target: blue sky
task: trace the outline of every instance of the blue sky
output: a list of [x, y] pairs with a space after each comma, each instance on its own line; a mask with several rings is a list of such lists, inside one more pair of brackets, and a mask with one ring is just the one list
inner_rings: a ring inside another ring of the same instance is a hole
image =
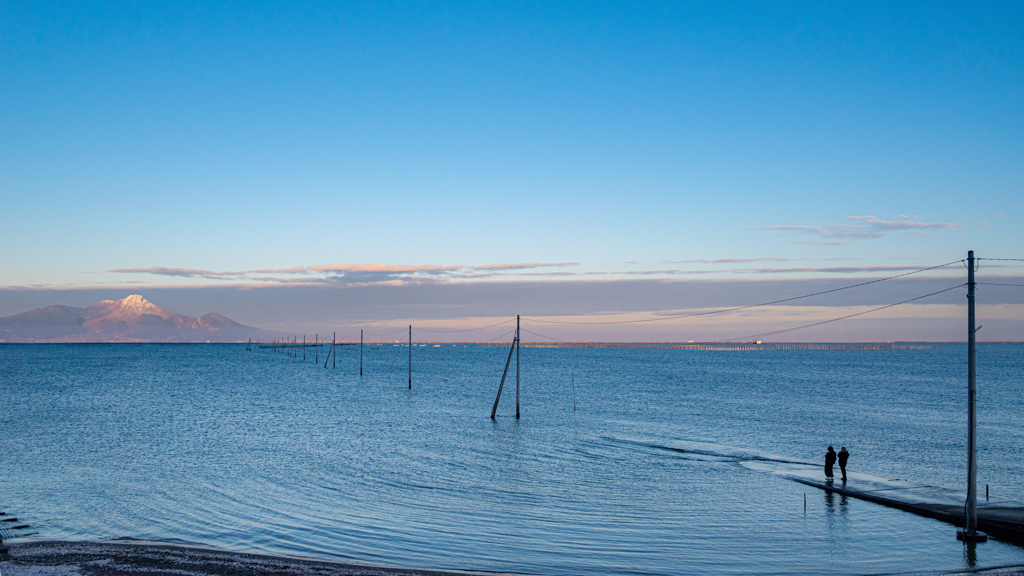
[[[667, 281], [858, 278], [959, 259], [971, 248], [983, 256], [1024, 258], [1024, 6], [1019, 3], [482, 3], [75, 3], [0, 4], [0, 184], [4, 221], [0, 259], [0, 313], [14, 313], [39, 290], [75, 300], [67, 288], [109, 289], [111, 294], [162, 287], [316, 284], [340, 291], [353, 284], [663, 279]], [[192, 289], [195, 308], [206, 306], [202, 290]], [[1024, 269], [1010, 265], [999, 274], [1021, 274]]]

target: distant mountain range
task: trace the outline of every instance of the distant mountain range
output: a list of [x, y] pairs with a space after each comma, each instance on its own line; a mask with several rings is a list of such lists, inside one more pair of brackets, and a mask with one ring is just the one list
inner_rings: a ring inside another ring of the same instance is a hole
[[55, 305], [15, 315], [0, 318], [0, 342], [233, 342], [271, 338], [278, 334], [258, 328], [239, 324], [220, 314], [212, 313], [196, 318], [188, 317], [155, 305], [139, 295], [132, 295], [120, 300], [105, 300], [83, 308]]

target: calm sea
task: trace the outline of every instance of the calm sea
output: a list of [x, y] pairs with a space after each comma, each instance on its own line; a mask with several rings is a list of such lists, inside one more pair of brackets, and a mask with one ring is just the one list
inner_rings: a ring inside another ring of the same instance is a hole
[[[839, 498], [739, 464], [750, 459], [819, 462], [827, 445], [849, 447], [854, 470], [955, 488], [965, 485], [966, 354], [964, 345], [935, 345], [926, 350], [865, 351], [522, 350], [522, 419], [514, 419], [515, 382], [507, 383], [496, 422], [488, 417], [508, 350], [448, 344], [413, 349], [413, 390], [407, 390], [407, 347], [368, 346], [363, 377], [358, 376], [358, 352], [342, 351], [337, 370], [266, 351], [247, 352], [244, 345], [0, 345], [0, 505], [33, 525], [41, 539], [136, 539], [407, 567], [493, 570], [550, 574], [835, 573], [921, 572], [1024, 563], [1024, 549], [992, 540], [969, 551], [956, 540], [953, 526], [869, 503]], [[1001, 498], [1024, 499], [1024, 345], [984, 344], [979, 347], [980, 482]]]

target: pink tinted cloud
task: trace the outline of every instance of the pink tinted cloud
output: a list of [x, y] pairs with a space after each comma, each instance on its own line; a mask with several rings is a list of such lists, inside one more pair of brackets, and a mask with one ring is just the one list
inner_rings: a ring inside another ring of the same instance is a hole
[[[340, 262], [323, 265], [300, 266], [289, 268], [221, 272], [198, 269], [159, 267], [114, 269], [109, 271], [115, 273], [144, 274], [178, 277], [216, 279], [220, 280], [236, 278], [251, 282], [274, 283], [315, 283], [334, 282], [344, 277], [348, 283], [363, 283], [409, 281], [421, 281], [429, 277], [453, 279], [466, 279], [493, 276], [501, 273], [553, 267], [576, 266], [577, 262], [549, 263], [513, 263], [476, 266], [456, 265], [397, 265], [378, 262], [366, 264]], [[306, 278], [285, 279], [274, 275], [302, 275]]]
[[219, 277], [244, 275], [246, 272], [217, 272], [205, 270], [180, 268], [151, 267], [149, 268], [116, 269], [108, 271], [114, 273], [144, 273], [168, 276], [191, 277], [206, 277], [210, 278]]

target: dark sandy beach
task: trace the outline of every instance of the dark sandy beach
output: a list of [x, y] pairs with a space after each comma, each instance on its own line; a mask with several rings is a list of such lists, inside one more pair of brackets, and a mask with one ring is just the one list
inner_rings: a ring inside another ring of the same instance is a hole
[[[111, 576], [147, 574], [173, 574], [177, 576], [242, 576], [285, 575], [317, 576], [322, 575], [383, 576], [464, 576], [483, 572], [453, 572], [426, 570], [415, 570], [341, 563], [317, 560], [219, 551], [202, 548], [146, 543], [34, 542], [8, 545], [10, 549], [7, 554], [0, 554], [0, 575], [7, 576], [29, 575], [36, 576]], [[487, 572], [491, 576], [497, 573]]]
[[[163, 574], [179, 576], [241, 576], [288, 575], [314, 576], [323, 575], [383, 576], [457, 576], [478, 575], [499, 576], [496, 572], [470, 572], [421, 570], [371, 566], [318, 560], [220, 551], [202, 548], [149, 543], [34, 542], [10, 545], [9, 553], [0, 555], [0, 576], [113, 576], [147, 574]], [[947, 573], [946, 576], [974, 574], [989, 576], [1024, 576], [1024, 566], [1009, 566], [984, 570]], [[915, 573], [920, 576], [928, 573]]]

